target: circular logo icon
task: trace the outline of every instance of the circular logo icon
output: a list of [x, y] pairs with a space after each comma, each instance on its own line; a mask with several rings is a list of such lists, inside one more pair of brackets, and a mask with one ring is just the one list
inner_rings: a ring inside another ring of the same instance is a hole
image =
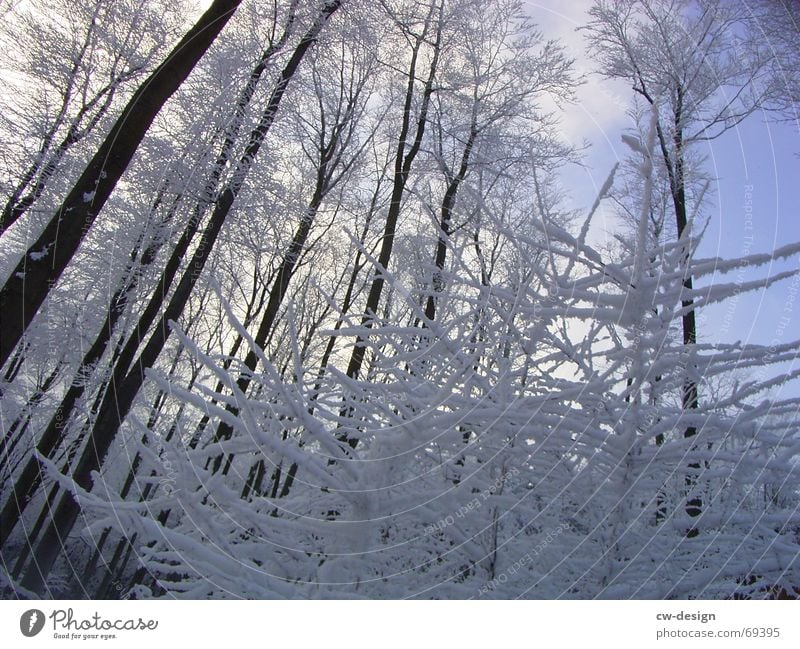
[[22, 613], [20, 620], [20, 629], [23, 635], [27, 637], [31, 637], [35, 636], [43, 629], [45, 622], [45, 616], [43, 612], [37, 609], [31, 609]]

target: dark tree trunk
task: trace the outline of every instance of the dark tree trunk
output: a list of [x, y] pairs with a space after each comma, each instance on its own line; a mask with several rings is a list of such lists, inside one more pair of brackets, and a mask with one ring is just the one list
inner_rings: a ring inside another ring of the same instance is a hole
[[[688, 224], [685, 188], [682, 131], [682, 95], [679, 91], [675, 117], [674, 145], [675, 149], [673, 201], [676, 214], [677, 235], [679, 239], [683, 236]], [[693, 347], [697, 341], [696, 318], [692, 299], [682, 300], [682, 307], [688, 310], [682, 318], [683, 346]], [[686, 378], [682, 390], [682, 406], [685, 413], [698, 409], [698, 387], [694, 380]], [[702, 499], [698, 496], [690, 496], [686, 504], [686, 513], [694, 519], [702, 513]], [[687, 491], [691, 492], [695, 487], [700, 468], [700, 462], [692, 462], [685, 480]], [[683, 283], [684, 288], [691, 291], [693, 287], [693, 281], [688, 269], [689, 260], [687, 251], [684, 261], [685, 275]], [[685, 438], [694, 437], [697, 433], [696, 427], [688, 426], [683, 433]], [[695, 537], [698, 533], [697, 527], [693, 527], [687, 531], [687, 537]]]
[[[427, 123], [429, 106], [441, 51], [443, 5], [439, 6], [438, 17], [433, 18], [434, 9], [433, 5], [421, 34], [415, 38], [410, 61], [407, 86], [404, 101], [402, 123], [396, 151], [392, 190], [389, 208], [377, 261], [379, 266], [374, 272], [361, 322], [362, 327], [371, 328], [377, 315], [384, 284], [383, 269], [388, 269], [391, 258], [396, 230], [406, 186], [414, 161], [421, 147]], [[417, 75], [418, 58], [423, 45], [427, 43], [431, 18], [436, 20], [435, 36], [432, 44], [433, 52], [427, 77], [422, 94], [420, 109], [412, 136], [412, 113]], [[352, 379], [357, 379], [361, 371], [366, 353], [366, 337], [362, 334], [357, 337], [345, 374]], [[358, 438], [340, 433], [337, 438], [354, 450], [358, 444]], [[348, 413], [347, 407], [343, 407], [341, 414], [344, 419]]]
[[[382, 269], [389, 267], [397, 224], [399, 217], [406, 185], [413, 163], [421, 147], [427, 122], [427, 116], [440, 54], [442, 31], [441, 6], [436, 19], [436, 31], [433, 45], [433, 54], [422, 95], [420, 109], [413, 136], [411, 136], [412, 111], [417, 75], [418, 57], [423, 46], [427, 41], [430, 22], [432, 15], [428, 15], [428, 20], [422, 34], [416, 38], [411, 58], [403, 110], [403, 117], [396, 155], [391, 198], [378, 259], [379, 268], [375, 271], [368, 295], [361, 323], [363, 327], [370, 328], [377, 313], [384, 283]], [[357, 378], [361, 370], [366, 350], [365, 339], [360, 335], [356, 340], [346, 373], [349, 378]], [[357, 439], [346, 440], [353, 449], [357, 444]]]
[[[180, 266], [210, 202], [218, 189], [219, 181], [230, 160], [246, 110], [252, 99], [259, 81], [271, 58], [284, 47], [295, 19], [293, 5], [282, 37], [262, 53], [258, 63], [253, 69], [236, 103], [233, 118], [224, 133], [222, 145], [188, 224], [174, 247], [155, 291], [139, 320], [135, 334], [141, 337], [148, 331], [162, 305], [162, 301], [174, 281]], [[42, 455], [49, 457], [60, 442], [77, 403], [87, 387], [83, 375], [100, 359], [127, 304], [127, 299], [138, 283], [139, 272], [132, 272], [125, 286], [112, 297], [110, 310], [91, 348], [84, 357], [73, 384], [69, 388], [40, 439], [37, 448]], [[39, 463], [32, 457], [15, 484], [14, 497], [7, 502], [1, 515], [0, 546], [4, 542], [18, 521], [30, 497], [41, 481]], [[139, 261], [140, 267], [149, 266], [155, 259], [159, 246], [157, 238], [146, 248]], [[110, 362], [121, 366], [127, 373], [135, 348], [131, 348], [129, 353]], [[164, 225], [172, 220], [177, 203], [176, 199], [164, 221]], [[152, 210], [153, 214], [161, 203], [166, 187], [161, 190]], [[135, 263], [135, 252], [131, 261]]]
[[[684, 104], [684, 89], [679, 85], [676, 90], [676, 103], [673, 116], [674, 131], [671, 144], [675, 148], [671, 156], [669, 149], [670, 144], [659, 120], [656, 120], [656, 131], [669, 182], [671, 196], [675, 212], [677, 236], [680, 241], [688, 225], [684, 168], [683, 116]], [[700, 469], [700, 462], [693, 462], [688, 465], [689, 470], [685, 479], [686, 491], [690, 495], [686, 503], [686, 511], [690, 518], [697, 518], [702, 512], [702, 499], [696, 495], [691, 497]], [[682, 318], [682, 344], [687, 347], [695, 345], [697, 338], [696, 319], [692, 299], [682, 300], [682, 307], [688, 310]], [[698, 408], [698, 388], [695, 380], [686, 377], [682, 389], [682, 411], [687, 413]], [[692, 278], [689, 272], [689, 253], [687, 249], [683, 258], [685, 276], [683, 282], [684, 288], [691, 291], [693, 287]], [[655, 106], [654, 99], [648, 92], [643, 79], [639, 78], [640, 87], [634, 87], [634, 91], [642, 95], [651, 106]], [[684, 439], [694, 437], [697, 433], [696, 427], [689, 425], [684, 431]], [[686, 536], [690, 538], [697, 536], [698, 531], [695, 526], [686, 531]], [[659, 520], [661, 504], [657, 503], [657, 520]], [[657, 438], [656, 443], [661, 443]]]
[[[284, 255], [272, 286], [266, 308], [254, 340], [257, 347], [263, 348], [272, 330], [298, 260], [307, 240], [315, 217], [322, 202], [326, 188], [325, 169], [321, 168], [313, 197], [299, 224], [287, 251]], [[237, 381], [237, 388], [245, 394], [251, 382], [251, 374], [257, 366], [258, 358], [256, 351], [250, 349], [245, 357], [244, 364], [249, 373], [242, 374]], [[232, 433], [232, 427], [225, 422], [220, 422], [214, 435], [214, 441], [229, 439]], [[219, 471], [224, 456], [219, 455], [213, 462], [213, 472]], [[229, 456], [222, 471], [227, 474], [233, 458]], [[234, 412], [236, 408], [228, 407], [229, 411]], [[245, 491], [249, 494], [249, 487]]]
[[[324, 6], [315, 22], [304, 35], [283, 70], [258, 124], [250, 135], [249, 142], [233, 173], [231, 183], [218, 196], [211, 216], [191, 260], [155, 329], [130, 372], [125, 374], [126, 367], [118, 363], [113, 372], [112, 387], [107, 393], [99, 412], [88, 442], [73, 472], [72, 478], [78, 486], [85, 490], [91, 490], [91, 473], [100, 468], [122, 422], [127, 415], [144, 381], [145, 370], [153, 366], [170, 334], [170, 322], [179, 318], [195, 284], [206, 263], [222, 226], [273, 123], [282, 98], [293, 76], [329, 18], [339, 7], [343, 0], [330, 0]], [[71, 494], [64, 494], [60, 499], [50, 523], [36, 546], [33, 558], [22, 582], [23, 587], [39, 593], [44, 589], [46, 578], [78, 516], [81, 508]], [[126, 347], [135, 350], [138, 346], [138, 337], [134, 336]]]
[[443, 289], [442, 275], [446, 259], [447, 247], [451, 233], [452, 215], [460, 185], [464, 180], [468, 171], [470, 158], [475, 140], [478, 134], [476, 122], [473, 118], [468, 139], [463, 150], [459, 169], [455, 175], [449, 174], [448, 185], [442, 203], [440, 213], [440, 229], [435, 256], [435, 269], [432, 280], [431, 293], [428, 297], [425, 309], [425, 316], [430, 322], [436, 319], [436, 297]]
[[[84, 356], [72, 382], [56, 409], [36, 446], [38, 453], [47, 458], [52, 459], [54, 451], [62, 442], [75, 408], [88, 386], [86, 376], [103, 355], [111, 338], [119, 318], [123, 315], [130, 295], [137, 285], [140, 272], [134, 265], [147, 266], [154, 260], [158, 249], [157, 240], [146, 247], [138, 261], [136, 249], [131, 256], [131, 270], [122, 287], [112, 297], [106, 318], [91, 346]], [[25, 508], [42, 480], [42, 469], [38, 460], [34, 457], [30, 457], [14, 485], [11, 498], [7, 501], [0, 515], [0, 547], [4, 544], [18, 522]]]
[[3, 320], [3, 335], [0, 339], [0, 366], [4, 365], [32, 321], [36, 313], [72, 258], [123, 174], [157, 114], [186, 78], [211, 45], [242, 0], [214, 0], [210, 8], [204, 13], [163, 62], [137, 90], [74, 186], [35, 242], [24, 256], [0, 291], [0, 312], [6, 314]]

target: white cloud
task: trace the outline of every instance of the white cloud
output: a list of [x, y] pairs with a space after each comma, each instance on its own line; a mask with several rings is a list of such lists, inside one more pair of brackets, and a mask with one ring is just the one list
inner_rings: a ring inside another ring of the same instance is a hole
[[566, 49], [569, 56], [575, 60], [576, 74], [584, 76], [585, 82], [577, 91], [577, 101], [564, 112], [562, 126], [565, 138], [573, 144], [579, 144], [585, 139], [594, 144], [611, 141], [616, 145], [619, 140], [619, 132], [629, 122], [625, 112], [631, 99], [631, 91], [624, 82], [606, 80], [597, 75], [594, 64], [587, 56], [584, 35], [575, 29], [589, 22], [588, 10], [592, 4], [591, 0], [579, 0], [566, 3], [561, 0], [528, 0], [525, 7], [528, 13], [541, 30], [545, 38], [558, 40]]

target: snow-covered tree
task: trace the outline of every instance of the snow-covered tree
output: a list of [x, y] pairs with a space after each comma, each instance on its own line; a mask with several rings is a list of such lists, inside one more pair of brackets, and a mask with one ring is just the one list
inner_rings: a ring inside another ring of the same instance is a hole
[[[800, 596], [798, 400], [778, 390], [798, 378], [796, 342], [770, 346], [706, 343], [694, 322], [706, 307], [800, 278], [794, 271], [777, 273], [771, 264], [800, 255], [800, 243], [737, 259], [701, 258], [700, 245], [705, 174], [694, 144], [725, 131], [759, 106], [776, 107], [775, 63], [750, 36], [753, 22], [717, 2], [598, 1], [588, 26], [592, 53], [606, 75], [634, 83], [633, 126], [622, 138], [629, 156], [612, 169], [588, 215], [567, 211], [558, 173], [578, 155], [558, 130], [562, 104], [570, 99], [576, 82], [565, 49], [537, 31], [517, 0], [288, 0], [209, 3], [225, 17], [144, 113], [149, 117], [128, 132], [121, 116], [139, 114], [134, 97], [169, 67], [151, 34], [183, 32], [176, 14], [160, 19], [151, 2], [63, 4], [44, 26], [70, 37], [39, 112], [4, 114], [1, 130], [24, 126], [13, 146], [28, 152], [4, 163], [6, 202], [25, 200], [34, 185], [14, 196], [15, 184], [36, 161], [42, 192], [3, 237], [2, 267], [12, 290], [24, 286], [15, 265], [26, 248], [26, 269], [42, 280], [28, 314], [8, 327], [0, 386], [1, 592], [25, 597], [340, 598], [770, 598]], [[71, 186], [97, 199], [74, 204], [90, 228], [67, 227], [58, 269], [20, 234], [37, 222], [45, 239]], [[93, 176], [92, 153], [120, 145], [128, 157], [111, 178]], [[603, 200], [615, 206], [618, 228], [603, 250], [594, 242], [595, 220]], [[81, 107], [101, 108], [105, 75], [133, 67], [96, 123]], [[50, 167], [71, 123], [93, 128]], [[119, 41], [130, 29], [138, 5], [147, 28], [135, 44]], [[734, 67], [722, 42], [737, 45], [743, 66]], [[17, 108], [35, 103], [21, 82]], [[102, 185], [100, 195], [83, 186], [93, 177]], [[21, 7], [10, 22], [28, 21]]]

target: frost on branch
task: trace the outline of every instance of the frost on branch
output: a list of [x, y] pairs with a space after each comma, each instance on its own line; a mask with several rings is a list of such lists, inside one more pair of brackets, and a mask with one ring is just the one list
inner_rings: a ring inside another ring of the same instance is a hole
[[[505, 232], [506, 244], [521, 251], [541, 250], [552, 262], [529, 267], [523, 281], [486, 286], [465, 271], [448, 277], [447, 316], [423, 329], [382, 321], [367, 329], [354, 323], [337, 335], [364, 341], [371, 361], [366, 378], [357, 381], [332, 368], [321, 378], [305, 369], [292, 325], [282, 343], [292, 356], [281, 372], [262, 350], [247, 395], [237, 389], [229, 359], [209, 356], [182, 334], [181, 341], [203, 368], [205, 378], [190, 388], [153, 377], [179, 403], [233, 427], [231, 438], [148, 442], [155, 481], [171, 472], [179, 476], [166, 504], [163, 498], [136, 526], [143, 564], [166, 595], [192, 597], [402, 597], [663, 598], [753, 596], [798, 584], [798, 471], [797, 400], [774, 398], [770, 388], [795, 376], [764, 375], [765, 368], [793, 357], [795, 345], [772, 349], [755, 345], [685, 345], [674, 337], [674, 325], [686, 311], [682, 269], [686, 240], [654, 247], [641, 228], [630, 256], [611, 263], [587, 243], [548, 223], [532, 222], [545, 238]], [[716, 271], [765, 264], [762, 256], [726, 261], [694, 260], [695, 240], [690, 240], [689, 269], [698, 280]], [[696, 305], [728, 299], [737, 291], [765, 287], [777, 278], [766, 277], [743, 286], [718, 284], [693, 296]], [[408, 288], [387, 270], [386, 280], [414, 313], [420, 312]], [[681, 395], [688, 378], [699, 386], [699, 407], [686, 411]], [[700, 497], [702, 514], [690, 520], [685, 503]], [[226, 305], [227, 317], [250, 345], [254, 343]], [[642, 187], [647, 196], [650, 168], [644, 156]], [[231, 458], [225, 470], [213, 471], [215, 457]], [[772, 258], [797, 254], [795, 245], [776, 252]], [[691, 424], [698, 433], [688, 440], [682, 432]]]

